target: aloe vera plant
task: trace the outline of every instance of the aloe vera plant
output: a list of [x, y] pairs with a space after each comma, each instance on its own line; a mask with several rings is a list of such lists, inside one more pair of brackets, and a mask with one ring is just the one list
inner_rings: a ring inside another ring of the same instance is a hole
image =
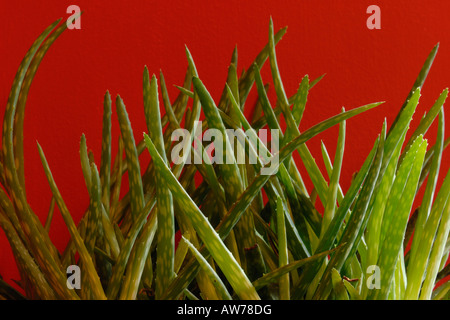
[[[58, 20], [47, 28], [33, 44], [20, 65], [13, 83], [4, 116], [0, 168], [0, 224], [11, 246], [20, 275], [19, 289], [0, 279], [0, 299], [85, 299], [198, 300], [267, 299], [282, 300], [305, 299], [335, 300], [390, 299], [449, 299], [448, 269], [450, 217], [450, 169], [440, 187], [437, 182], [445, 166], [440, 159], [449, 142], [445, 137], [444, 105], [448, 92], [446, 88], [415, 129], [409, 129], [420, 98], [421, 89], [439, 47], [433, 48], [393, 124], [380, 123], [380, 134], [372, 139], [373, 147], [346, 191], [341, 186], [347, 126], [352, 126], [353, 117], [377, 107], [381, 101], [346, 110], [300, 133], [299, 127], [310, 92], [322, 77], [310, 81], [308, 74], [303, 76], [297, 92], [291, 98], [285, 92], [277, 61], [276, 46], [286, 32], [286, 27], [276, 33], [270, 19], [268, 41], [250, 66], [239, 75], [236, 47], [233, 52], [224, 89], [218, 101], [214, 100], [198, 74], [193, 57], [186, 47], [188, 67], [177, 97], [171, 100], [162, 71], [157, 79], [145, 66], [143, 74], [143, 109], [148, 131], [141, 137], [135, 135], [126, 110], [126, 97], [116, 96], [115, 103], [120, 129], [117, 154], [113, 157], [111, 139], [113, 103], [108, 91], [105, 95], [100, 166], [88, 150], [86, 137], [82, 134], [79, 147], [81, 165], [90, 201], [78, 225], [74, 221], [59, 190], [44, 152], [45, 146], [37, 145], [52, 195], [48, 217], [43, 225], [28, 203], [25, 188], [23, 141], [23, 122], [27, 94], [37, 69], [47, 50], [67, 27]], [[339, 128], [336, 151], [333, 159], [322, 142], [322, 156], [327, 175], [323, 175], [307, 145], [310, 139], [337, 124]], [[48, 234], [55, 206], [59, 208], [71, 236], [64, 252], [58, 252]], [[270, 66], [276, 99], [275, 106], [270, 100], [260, 70], [267, 60]], [[244, 116], [251, 90], [257, 93], [257, 111], [251, 119]], [[67, 269], [78, 266], [81, 273], [78, 285], [67, 281]], [[434, 146], [428, 142], [426, 133], [436, 118], [439, 124]], [[215, 129], [214, 151], [200, 136]], [[266, 127], [272, 130], [272, 139], [264, 142], [257, 132]], [[306, 172], [302, 173], [293, 156], [298, 153]], [[150, 161], [144, 165], [140, 158], [143, 153], [150, 153]], [[181, 143], [175, 132], [188, 133]], [[306, 189], [305, 180], [311, 180], [313, 189]], [[126, 176], [129, 182], [127, 191], [122, 184]]]

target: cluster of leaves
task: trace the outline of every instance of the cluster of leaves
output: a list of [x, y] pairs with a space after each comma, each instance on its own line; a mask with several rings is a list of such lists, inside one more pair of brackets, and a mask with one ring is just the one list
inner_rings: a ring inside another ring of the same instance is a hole
[[[442, 93], [406, 142], [406, 135], [420, 96], [420, 90], [437, 51], [436, 46], [428, 58], [407, 100], [389, 130], [385, 122], [368, 156], [345, 194], [339, 184], [346, 136], [346, 120], [379, 105], [374, 103], [340, 113], [302, 132], [298, 130], [309, 91], [321, 78], [311, 81], [306, 75], [292, 98], [286, 95], [277, 65], [275, 46], [287, 30], [283, 28], [275, 34], [270, 20], [269, 40], [250, 67], [239, 76], [237, 72], [237, 50], [233, 52], [225, 88], [217, 106], [199, 77], [192, 57], [186, 48], [188, 68], [177, 99], [170, 100], [162, 72], [158, 80], [145, 69], [143, 76], [143, 103], [148, 132], [137, 144], [122, 97], [117, 96], [115, 103], [120, 126], [118, 152], [113, 160], [111, 153], [111, 125], [112, 103], [109, 92], [105, 93], [102, 138], [101, 162], [98, 168], [83, 136], [80, 145], [81, 164], [90, 199], [89, 208], [76, 226], [53, 178], [42, 148], [38, 145], [42, 162], [53, 196], [47, 221], [43, 226], [26, 200], [23, 162], [23, 118], [28, 90], [38, 67], [47, 50], [67, 26], [58, 20], [46, 29], [32, 46], [20, 65], [11, 90], [4, 117], [0, 179], [0, 224], [10, 242], [21, 277], [20, 285], [26, 294], [20, 294], [4, 281], [0, 281], [0, 297], [14, 299], [349, 299], [447, 299], [450, 286], [448, 282], [435, 289], [435, 284], [449, 273], [445, 263], [449, 255], [450, 201], [450, 174], [446, 177], [440, 189], [436, 188], [442, 154], [449, 141], [444, 139], [443, 105], [447, 96], [447, 89]], [[207, 162], [187, 163], [187, 154], [202, 153], [207, 146], [193, 139], [197, 130], [216, 129], [223, 133], [227, 161], [222, 164]], [[322, 174], [306, 145], [308, 140], [335, 125], [339, 125], [336, 153], [332, 162], [324, 144], [322, 149], [328, 177]], [[63, 253], [57, 251], [48, 234], [55, 206], [59, 209], [72, 237]], [[170, 162], [173, 149], [172, 133], [182, 125], [193, 135], [185, 143], [186, 151], [177, 163]], [[255, 133], [265, 127], [279, 131], [280, 148], [276, 158]], [[276, 106], [272, 106], [259, 70], [268, 59], [276, 96]], [[68, 289], [66, 267], [75, 264], [81, 267], [81, 289]], [[245, 102], [254, 84], [259, 95], [255, 115], [250, 121], [244, 115]], [[423, 135], [438, 116], [439, 127], [435, 145], [429, 147]], [[314, 188], [308, 191], [293, 156], [297, 151]], [[369, 287], [367, 270], [376, 265], [380, 271], [379, 287]], [[420, 207], [409, 217], [422, 183], [425, 191]], [[247, 160], [254, 155], [263, 155], [256, 163], [240, 163], [236, 159], [243, 155]], [[140, 164], [139, 155], [148, 151], [152, 159], [145, 168]], [[128, 191], [121, 198], [122, 180], [126, 172], [128, 176]], [[270, 168], [276, 159], [276, 169], [270, 174], [261, 174], [261, 168]], [[227, 136], [226, 129], [234, 129], [243, 139]], [[316, 198], [322, 203], [323, 213], [316, 208]], [[201, 174], [202, 182], [196, 185], [195, 174]], [[161, 117], [159, 90], [165, 114]], [[201, 128], [197, 128], [202, 111], [204, 116]], [[405, 250], [413, 233], [411, 250]], [[232, 152], [231, 144], [243, 146]], [[181, 241], [175, 242], [177, 233], [181, 235]], [[283, 132], [280, 120], [287, 125]]]

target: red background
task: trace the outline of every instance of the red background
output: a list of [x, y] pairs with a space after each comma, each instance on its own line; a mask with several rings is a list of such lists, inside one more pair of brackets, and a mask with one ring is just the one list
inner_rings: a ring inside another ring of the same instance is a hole
[[[426, 57], [435, 44], [440, 42], [440, 49], [422, 92], [422, 96], [413, 124], [417, 124], [423, 114], [450, 83], [450, 24], [449, 20], [450, 2], [413, 0], [333, 1], [253, 1], [66, 1], [2, 1], [0, 5], [0, 50], [2, 54], [0, 78], [0, 113], [3, 114], [12, 81], [24, 55], [38, 35], [57, 18], [67, 18], [66, 8], [73, 3], [82, 8], [81, 30], [67, 30], [56, 42], [44, 58], [30, 90], [25, 119], [25, 154], [26, 190], [32, 208], [44, 222], [52, 196], [37, 153], [36, 140], [42, 145], [60, 190], [76, 222], [89, 204], [79, 161], [79, 140], [82, 133], [86, 134], [88, 145], [100, 161], [102, 104], [104, 92], [108, 89], [114, 98], [119, 93], [126, 104], [137, 140], [145, 129], [142, 98], [142, 72], [145, 65], [159, 77], [159, 69], [163, 70], [172, 100], [178, 92], [171, 84], [181, 85], [187, 65], [184, 49], [186, 43], [194, 58], [200, 76], [217, 102], [223, 88], [232, 51], [237, 44], [239, 54], [238, 71], [247, 68], [268, 40], [268, 24], [271, 15], [276, 30], [287, 25], [289, 30], [277, 47], [279, 65], [288, 96], [294, 94], [302, 77], [307, 73], [313, 79], [325, 73], [325, 77], [310, 93], [301, 131], [341, 111], [342, 105], [349, 109], [377, 101], [387, 101], [384, 105], [348, 121], [346, 148], [342, 173], [342, 187], [346, 191], [352, 173], [360, 167], [381, 128], [384, 117], [390, 125], [408, 93]], [[10, 248], [2, 231], [0, 231], [0, 273], [5, 279], [18, 278]], [[338, 130], [336, 126], [307, 144], [322, 169], [320, 140], [324, 140], [333, 158]], [[64, 248], [69, 236], [61, 217], [57, 211], [49, 234], [60, 250]], [[368, 30], [366, 8], [373, 3], [381, 7], [381, 30]], [[117, 141], [118, 131], [117, 120], [113, 112], [113, 141]], [[442, 176], [448, 171], [449, 156], [447, 151], [443, 161]], [[262, 69], [263, 80], [271, 83], [269, 67]], [[433, 143], [436, 129], [435, 123], [427, 136]], [[255, 92], [248, 100], [248, 109], [255, 103]], [[118, 148], [114, 144], [113, 155]], [[450, 119], [447, 111], [447, 124]]]

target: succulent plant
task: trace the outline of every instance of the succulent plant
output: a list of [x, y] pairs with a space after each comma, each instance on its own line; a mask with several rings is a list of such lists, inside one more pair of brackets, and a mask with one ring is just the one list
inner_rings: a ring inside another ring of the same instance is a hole
[[[42, 224], [27, 201], [25, 186], [23, 142], [23, 122], [27, 94], [38, 67], [48, 49], [67, 27], [58, 20], [47, 28], [32, 45], [19, 67], [10, 92], [3, 123], [0, 177], [0, 224], [10, 243], [21, 278], [19, 291], [6, 281], [0, 280], [0, 299], [183, 299], [194, 300], [319, 299], [354, 300], [367, 299], [449, 299], [448, 267], [450, 216], [450, 176], [448, 172], [441, 187], [437, 188], [442, 154], [449, 142], [445, 137], [443, 106], [449, 91], [445, 89], [414, 130], [410, 138], [406, 139], [412, 117], [419, 102], [421, 89], [438, 49], [438, 45], [430, 53], [406, 101], [392, 124], [380, 123], [380, 134], [372, 140], [373, 148], [360, 168], [356, 168], [350, 187], [344, 192], [340, 185], [347, 121], [361, 113], [377, 107], [380, 101], [342, 112], [300, 133], [299, 128], [309, 92], [323, 77], [312, 80], [304, 76], [295, 95], [287, 97], [279, 71], [275, 47], [286, 32], [286, 27], [276, 33], [270, 19], [268, 42], [250, 66], [239, 75], [237, 68], [237, 50], [233, 52], [223, 93], [216, 104], [198, 75], [193, 58], [187, 48], [188, 69], [176, 99], [170, 99], [162, 72], [158, 78], [143, 68], [143, 108], [148, 131], [136, 142], [123, 98], [116, 96], [115, 103], [120, 129], [117, 154], [113, 158], [111, 132], [112, 99], [108, 91], [104, 97], [101, 161], [97, 165], [82, 134], [79, 147], [81, 165], [90, 200], [89, 205], [78, 225], [73, 219], [59, 191], [44, 153], [45, 146], [37, 146], [52, 194], [51, 207], [46, 223]], [[307, 146], [308, 140], [335, 125], [339, 125], [336, 151], [333, 160], [322, 142], [322, 156], [328, 175], [323, 175]], [[65, 250], [59, 253], [48, 234], [55, 206], [59, 209], [71, 236]], [[276, 98], [276, 106], [270, 101], [259, 69], [269, 61]], [[243, 114], [247, 98], [252, 89], [259, 95], [254, 118], [249, 119]], [[435, 144], [430, 146], [424, 136], [436, 118], [439, 125]], [[208, 141], [199, 139], [200, 133], [215, 129], [214, 154]], [[263, 141], [257, 132], [265, 127], [273, 131], [272, 140]], [[80, 284], [71, 286], [69, 270], [80, 271]], [[302, 175], [294, 156], [298, 153], [308, 176]], [[176, 132], [189, 132], [181, 144], [173, 139]], [[140, 154], [149, 152], [151, 159], [145, 166], [140, 159]], [[303, 179], [310, 179], [314, 188], [307, 190]], [[197, 156], [203, 161], [186, 161]], [[122, 183], [128, 176], [128, 185]]]

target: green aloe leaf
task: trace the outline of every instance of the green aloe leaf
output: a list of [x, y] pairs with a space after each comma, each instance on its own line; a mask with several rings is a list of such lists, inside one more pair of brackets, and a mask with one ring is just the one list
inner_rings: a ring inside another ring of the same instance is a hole
[[[91, 181], [89, 185], [90, 189], [89, 193], [90, 197], [90, 202], [88, 211], [86, 215], [86, 225], [85, 234], [83, 237], [87, 252], [93, 257], [94, 252], [97, 241], [101, 241], [103, 232], [101, 229], [101, 212], [102, 208], [101, 197], [101, 191], [100, 180], [97, 168], [93, 162], [89, 168], [89, 172]], [[81, 291], [82, 299], [89, 299], [91, 295], [90, 287], [88, 282], [89, 278], [87, 272], [83, 272], [81, 276], [82, 278], [82, 285], [87, 287], [87, 289]]]
[[39, 152], [46, 176], [59, 209], [68, 228], [72, 238], [83, 262], [86, 269], [85, 271], [89, 278], [90, 288], [95, 299], [106, 299], [100, 280], [91, 257], [81, 237], [60, 193], [54, 180], [41, 146], [38, 144]]
[[193, 99], [194, 97], [194, 93], [190, 90], [180, 86], [175, 85], [176, 88], [180, 90], [180, 92]]
[[350, 298], [350, 300], [362, 300], [362, 298], [357, 289], [348, 281], [344, 279], [343, 278], [343, 283], [347, 291]]
[[397, 117], [395, 122], [391, 125], [390, 131], [386, 139], [385, 151], [386, 153], [385, 158], [383, 162], [383, 167], [385, 167], [386, 163], [390, 161], [391, 157], [399, 143], [402, 144], [405, 139], [401, 139], [405, 134], [408, 129], [413, 116], [420, 99], [420, 88], [417, 88], [412, 94], [410, 98], [406, 103], [405, 107], [403, 107]]
[[[255, 81], [256, 82], [259, 98], [260, 103], [263, 110], [266, 122], [270, 129], [276, 129], [280, 131], [280, 135], [282, 134], [280, 125], [279, 125], [276, 114], [275, 114], [273, 109], [270, 104], [269, 99], [262, 80], [258, 66], [256, 64], [253, 65]], [[256, 127], [258, 126], [253, 126]]]
[[[25, 189], [24, 167], [23, 146], [23, 133], [25, 110], [29, 89], [40, 64], [48, 50], [55, 41], [67, 28], [67, 24], [63, 23], [53, 32], [49, 35], [41, 45], [32, 60], [24, 77], [22, 85], [20, 89], [20, 94], [17, 101], [17, 109], [14, 121], [14, 134], [15, 138], [14, 151], [14, 155], [17, 166], [18, 173], [21, 184]], [[58, 20], [54, 26], [61, 20]]]
[[294, 100], [293, 102], [292, 113], [296, 126], [298, 127], [300, 123], [303, 116], [303, 114], [305, 110], [307, 100], [308, 92], [310, 88], [309, 77], [308, 75], [305, 75], [300, 84]]
[[401, 114], [403, 110], [407, 106], [408, 102], [412, 97], [416, 91], [422, 88], [432, 65], [436, 56], [437, 52], [439, 48], [439, 42], [432, 50], [428, 56], [418, 75], [403, 105], [393, 123], [389, 131], [388, 135], [389, 135], [399, 119]]
[[[44, 41], [61, 20], [57, 20], [44, 31], [36, 40], [27, 53], [18, 69], [12, 85], [5, 111], [3, 126], [2, 145], [3, 159], [3, 165], [5, 173], [6, 185], [9, 195], [15, 206], [18, 219], [29, 242], [26, 242], [34, 257], [48, 278], [49, 282], [55, 289], [58, 295], [67, 299], [76, 299], [79, 297], [75, 293], [67, 289], [66, 284], [66, 278], [60, 267], [56, 249], [50, 240], [47, 233], [29, 206], [26, 199], [24, 187], [20, 180], [20, 174], [17, 169], [16, 164], [16, 157], [21, 157], [20, 153], [16, 156], [14, 149], [18, 139], [20, 139], [14, 131], [14, 125], [21, 89], [24, 85], [29, 86], [25, 81], [31, 81], [33, 77], [30, 75], [35, 71], [30, 71], [29, 77], [25, 80], [28, 71], [34, 57]], [[45, 244], [41, 246], [36, 246], [35, 239]], [[18, 111], [23, 113], [23, 109]]]
[[[408, 150], [410, 146], [419, 135], [425, 135], [431, 125], [435, 119], [438, 115], [444, 104], [447, 98], [448, 94], [448, 90], [446, 87], [443, 91], [428, 112], [424, 116], [421, 120], [419, 124], [414, 131], [405, 147], [405, 150]], [[402, 153], [402, 158], [404, 155]], [[400, 162], [401, 164], [401, 159]]]
[[80, 143], [80, 158], [81, 166], [85, 182], [89, 195], [91, 195], [92, 187], [92, 174], [90, 164], [87, 147], [86, 138], [84, 134], [81, 136]]
[[[379, 255], [379, 248], [381, 245], [380, 237], [385, 209], [387, 204], [387, 200], [394, 180], [401, 149], [401, 143], [399, 143], [386, 167], [385, 172], [381, 179], [380, 185], [376, 194], [372, 210], [371, 216], [369, 220], [366, 236], [365, 237], [368, 248], [366, 258], [364, 264], [366, 268], [371, 265], [375, 265], [377, 263]], [[363, 288], [365, 295], [367, 292], [367, 285]], [[404, 139], [404, 134], [402, 138]]]
[[438, 131], [434, 150], [434, 154], [432, 159], [426, 187], [419, 210], [417, 220], [414, 231], [414, 236], [410, 251], [410, 261], [416, 261], [416, 257], [420, 244], [424, 239], [422, 235], [426, 225], [429, 225], [428, 220], [431, 211], [437, 183], [439, 170], [441, 166], [441, 162], [444, 144], [445, 128], [443, 108], [442, 109], [439, 118]]
[[137, 216], [144, 206], [144, 199], [142, 182], [138, 155], [132, 129], [124, 103], [120, 96], [117, 96], [116, 101], [116, 105], [117, 113], [120, 125], [120, 128], [125, 147], [125, 151], [128, 168], [130, 191], [131, 199], [130, 197], [131, 213], [134, 222]]
[[[337, 145], [335, 157], [333, 165], [333, 170], [330, 178], [330, 182], [328, 187], [328, 191], [326, 203], [323, 216], [322, 227], [322, 234], [325, 232], [334, 217], [337, 205], [337, 198], [339, 187], [339, 181], [343, 159], [345, 144], [345, 138], [346, 124], [344, 120], [340, 125]], [[342, 111], [345, 112], [345, 110]]]
[[98, 172], [95, 164], [90, 165], [91, 177], [91, 189], [90, 196], [91, 196], [88, 214], [88, 218], [87, 222], [86, 231], [85, 243], [87, 251], [92, 255], [94, 251], [95, 245], [98, 235], [100, 226], [102, 205], [101, 200], [101, 190]]
[[349, 296], [347, 292], [346, 288], [342, 279], [341, 276], [337, 270], [333, 268], [332, 270], [331, 279], [333, 287], [333, 291], [337, 300], [349, 300]]
[[[277, 198], [277, 222], [278, 244], [279, 266], [281, 268], [288, 264], [288, 251], [286, 235], [285, 214], [281, 198]], [[289, 300], [290, 294], [289, 274], [287, 272], [285, 275], [281, 276], [279, 281], [280, 291], [280, 300]]]
[[[178, 273], [184, 261], [185, 261], [186, 255], [189, 249], [187, 242], [181, 240], [178, 244], [175, 254], [175, 258], [174, 269], [175, 273]], [[191, 235], [188, 230], [187, 232], [182, 233], [183, 238], [188, 240], [189, 241], [191, 237]]]
[[385, 212], [383, 218], [383, 225], [380, 237], [381, 244], [378, 262], [377, 264], [382, 271], [381, 276], [381, 286], [380, 290], [373, 290], [368, 296], [375, 299], [386, 299], [390, 289], [393, 276], [402, 245], [407, 223], [409, 217], [423, 162], [426, 151], [427, 142], [423, 140], [422, 136], [419, 136], [412, 145], [400, 167], [389, 196]]
[[[320, 76], [309, 82], [309, 75], [305, 75], [300, 84], [298, 91], [293, 95], [289, 98], [289, 102], [292, 106], [296, 103], [300, 103], [299, 106], [299, 110], [298, 117], [296, 116], [295, 118], [297, 123], [299, 124], [301, 120], [302, 111], [303, 107], [303, 103], [307, 104], [306, 103], [307, 94], [319, 81], [323, 79], [323, 77], [327, 74], [324, 74]], [[309, 83], [307, 87], [308, 87], [308, 91], [304, 91], [306, 90], [306, 81], [307, 79]], [[276, 113], [281, 111], [278, 110], [279, 111], [275, 110]], [[304, 82], [303, 86], [302, 82]], [[297, 102], [295, 101], [298, 100]], [[294, 106], [293, 109], [294, 111]]]
[[[322, 140], [321, 142], [321, 146], [322, 156], [328, 176], [330, 177], [332, 176], [333, 168], [333, 164], [331, 160], [327, 149], [326, 146]], [[340, 203], [344, 197], [344, 194], [342, 189], [340, 185], [337, 186], [338, 189], [337, 198], [338, 203]]]
[[49, 209], [46, 220], [44, 226], [44, 227], [48, 234], [48, 231], [49, 233], [51, 223], [54, 215], [54, 211], [55, 205], [56, 203], [54, 198], [52, 197]]
[[201, 267], [206, 273], [209, 277], [215, 288], [222, 300], [232, 300], [232, 298], [221, 279], [214, 270], [208, 262], [195, 247], [192, 243], [189, 242], [186, 238], [182, 237], [182, 241], [186, 243], [188, 247], [199, 263]]
[[[171, 281], [174, 276], [175, 232], [175, 222], [172, 195], [165, 185], [163, 179], [157, 171], [156, 173], [156, 181], [157, 213], [159, 224], [157, 240], [156, 280], [156, 298], [159, 298]], [[160, 119], [160, 113], [157, 81], [154, 75], [149, 79], [148, 69], [144, 70], [144, 107], [146, 115], [147, 125], [151, 139], [155, 142], [158, 151], [167, 166], [168, 164], [164, 146], [164, 141]], [[176, 116], [172, 115], [173, 119]]]
[[123, 152], [124, 146], [122, 137], [119, 137], [118, 142], [118, 151], [115, 160], [114, 171], [113, 169], [114, 182], [112, 186], [111, 196], [110, 213], [111, 218], [114, 223], [118, 221], [118, 216], [117, 218], [118, 213], [119, 213], [117, 209], [119, 204], [119, 200], [121, 189], [122, 182], [123, 162]]
[[100, 178], [102, 190], [102, 202], [107, 212], [109, 213], [110, 207], [110, 194], [111, 186], [110, 184], [111, 176], [111, 117], [112, 113], [111, 108], [111, 97], [108, 90], [104, 97], [103, 123], [102, 138], [102, 148], [100, 168]]

